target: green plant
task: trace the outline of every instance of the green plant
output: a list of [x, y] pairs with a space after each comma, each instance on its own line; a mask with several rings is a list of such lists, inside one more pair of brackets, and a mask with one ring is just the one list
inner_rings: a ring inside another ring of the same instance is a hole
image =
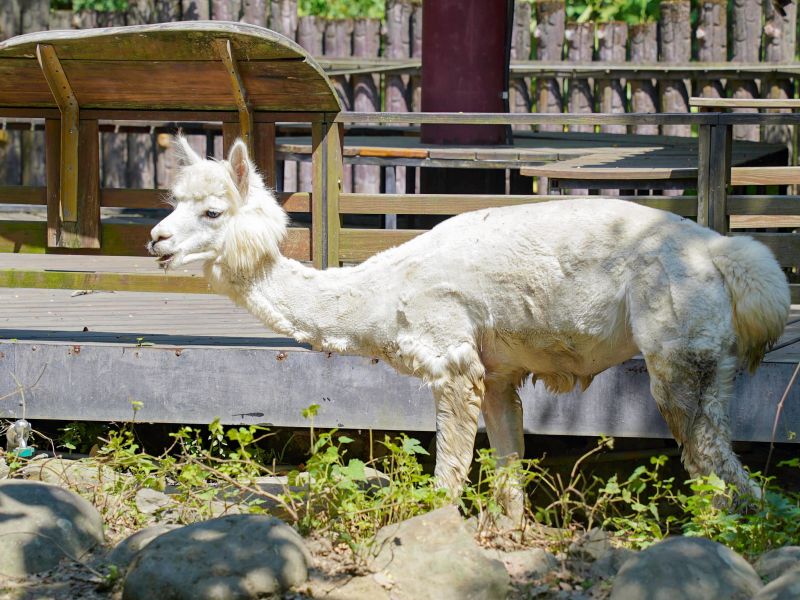
[[51, 0], [51, 8], [56, 10], [61, 9], [72, 9], [76, 11], [87, 10], [94, 10], [104, 12], [121, 12], [127, 10], [129, 5], [129, 0]]
[[299, 0], [298, 11], [299, 16], [313, 15], [331, 19], [338, 18], [371, 18], [382, 19], [384, 15], [385, 0]]
[[108, 425], [104, 423], [96, 422], [74, 421], [59, 429], [60, 435], [56, 440], [56, 446], [73, 452], [84, 453], [89, 453], [93, 446], [97, 445], [100, 439], [107, 433]]
[[575, 3], [567, 3], [567, 17], [580, 23], [591, 21], [603, 22], [616, 21], [624, 21], [630, 25], [655, 21], [659, 19], [659, 4], [650, 0], [587, 0]]

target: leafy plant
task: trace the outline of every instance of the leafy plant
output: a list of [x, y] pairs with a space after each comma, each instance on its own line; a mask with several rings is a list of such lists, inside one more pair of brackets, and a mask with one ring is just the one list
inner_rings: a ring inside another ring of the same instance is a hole
[[299, 16], [313, 15], [331, 19], [338, 18], [370, 18], [383, 19], [385, 10], [385, 0], [299, 0], [298, 11]]
[[592, 21], [602, 22], [619, 21], [624, 21], [631, 25], [655, 21], [659, 19], [659, 4], [651, 0], [587, 0], [582, 2], [572, 3], [567, 3], [566, 9], [568, 18], [581, 23]]

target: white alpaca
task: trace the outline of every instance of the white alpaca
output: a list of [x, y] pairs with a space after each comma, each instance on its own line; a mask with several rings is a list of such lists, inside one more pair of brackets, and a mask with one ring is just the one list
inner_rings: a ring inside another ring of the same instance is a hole
[[676, 215], [622, 201], [582, 199], [482, 210], [456, 216], [403, 245], [378, 254], [358, 266], [319, 271], [282, 256], [279, 251], [288, 219], [249, 161], [246, 145], [238, 141], [222, 163], [202, 159], [179, 137], [185, 164], [173, 189], [174, 211], [152, 230], [150, 249], [165, 269], [201, 260], [213, 289], [232, 298], [278, 332], [322, 350], [381, 358], [399, 371], [418, 376], [432, 387], [436, 405], [437, 451], [435, 475], [439, 484], [457, 492], [465, 480], [471, 460], [479, 415], [482, 411], [491, 444], [505, 460], [523, 456], [522, 406], [517, 391], [529, 374], [553, 391], [566, 392], [578, 383], [585, 389], [598, 373], [641, 352], [646, 362], [656, 403], [682, 449], [683, 462], [692, 476], [714, 472], [743, 491], [756, 491], [731, 447], [727, 413], [728, 399], [737, 360], [753, 370], [784, 328], [790, 303], [787, 281], [768, 248], [745, 237], [727, 238]]

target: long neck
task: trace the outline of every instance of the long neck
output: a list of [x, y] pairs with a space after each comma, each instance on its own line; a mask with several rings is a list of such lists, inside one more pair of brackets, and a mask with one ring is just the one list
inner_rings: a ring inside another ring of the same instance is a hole
[[373, 293], [363, 283], [364, 279], [357, 269], [345, 268], [323, 271], [307, 267], [297, 261], [280, 256], [263, 266], [251, 277], [241, 278], [222, 272], [215, 273], [216, 286], [278, 333], [289, 336], [302, 343], [310, 343], [314, 348], [345, 353], [370, 353], [365, 340], [375, 335], [375, 324], [364, 320], [364, 307], [370, 304]]

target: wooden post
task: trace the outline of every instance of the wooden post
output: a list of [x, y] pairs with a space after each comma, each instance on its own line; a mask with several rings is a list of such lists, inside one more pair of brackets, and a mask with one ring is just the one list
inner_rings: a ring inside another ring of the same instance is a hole
[[[604, 63], [624, 63], [627, 58], [628, 25], [624, 22], [608, 22], [599, 24], [597, 33], [598, 43], [598, 60]], [[627, 101], [626, 96], [626, 87], [623, 81], [616, 79], [598, 79], [597, 86], [597, 94], [600, 113], [625, 113]], [[607, 133], [626, 133], [627, 127], [623, 125], [600, 125], [600, 131]]]
[[[45, 170], [43, 158], [45, 153], [44, 136], [42, 131], [29, 130], [21, 132], [21, 149], [22, 185], [39, 186], [45, 184]], [[50, 11], [50, 0], [26, 0], [21, 3], [21, 33], [28, 33], [41, 31], [49, 29]]]
[[[353, 56], [377, 58], [380, 50], [380, 19], [358, 19], [354, 21], [353, 40]], [[361, 74], [352, 76], [353, 100], [353, 109], [358, 112], [374, 112], [380, 110], [380, 99], [377, 83], [377, 76], [372, 74]], [[354, 191], [362, 193], [380, 193], [380, 166], [356, 165], [353, 172], [354, 182]]]
[[[566, 25], [565, 37], [567, 48], [567, 60], [571, 63], [590, 63], [593, 59], [595, 35], [594, 22], [577, 23], [569, 21]], [[594, 99], [590, 80], [584, 79], [570, 78], [567, 82], [569, 89], [568, 108], [570, 113], [594, 113]], [[570, 125], [568, 130], [579, 132], [594, 132], [594, 126], [590, 124], [581, 124], [579, 125]], [[577, 194], [586, 193], [587, 189], [574, 192]]]
[[[526, 61], [530, 59], [531, 51], [531, 4], [526, 1], [516, 0], [514, 6], [514, 16], [512, 33], [511, 61]], [[509, 100], [510, 113], [528, 113], [531, 109], [530, 87], [531, 83], [530, 78], [519, 78], [515, 77], [510, 79]], [[516, 125], [512, 129], [529, 131], [531, 126]]]
[[[772, 63], [790, 63], [794, 61], [796, 45], [797, 4], [796, 0], [781, 2], [777, 0], [768, 0], [766, 4], [764, 34], [764, 61]], [[774, 77], [770, 77], [761, 83], [765, 97], [772, 99], [786, 99], [794, 97], [794, 89], [793, 82], [789, 79], [781, 79]], [[763, 131], [763, 139], [769, 142], [786, 144], [791, 154], [792, 146], [792, 125], [765, 125]], [[791, 109], [777, 109], [769, 112], [791, 112]]]
[[698, 223], [711, 228], [724, 235], [729, 231], [729, 218], [727, 214], [727, 199], [731, 168], [731, 146], [732, 134], [730, 125], [709, 124], [699, 126], [698, 153]]
[[[384, 57], [394, 59], [408, 59], [411, 55], [410, 21], [412, 12], [411, 0], [386, 0], [385, 17], [383, 25], [384, 51]], [[410, 103], [408, 86], [409, 80], [408, 76], [393, 74], [388, 74], [384, 77], [385, 82], [384, 101], [386, 112], [409, 112]], [[393, 178], [397, 189], [402, 191], [406, 189], [406, 167], [402, 166], [393, 167], [389, 166], [386, 170], [394, 169], [395, 173]]]
[[[761, 44], [763, 0], [733, 0], [731, 41], [732, 47], [731, 62], [748, 62], [753, 63], [760, 61], [760, 48]], [[753, 80], [730, 80], [728, 84], [729, 95], [736, 99], [751, 99], [759, 97], [757, 85]], [[734, 139], [759, 141], [759, 129], [757, 125], [738, 125], [733, 128]], [[733, 112], [758, 112], [753, 108], [733, 109]]]
[[[313, 56], [323, 56], [323, 40], [325, 25], [324, 19], [314, 16], [303, 16], [298, 19], [297, 41], [307, 52]], [[312, 166], [310, 162], [299, 162], [297, 165], [297, 191], [310, 192], [312, 188]]]
[[215, 20], [228, 21], [238, 21], [241, 13], [241, 0], [210, 0], [210, 8], [211, 18]]
[[[690, 5], [689, 0], [662, 0], [660, 4], [661, 9], [659, 58], [661, 62], [674, 63], [682, 63], [689, 62], [691, 55], [690, 32]], [[675, 80], [665, 79], [660, 82], [662, 111], [670, 113], [689, 112], [688, 97], [688, 91], [685, 84], [682, 80]], [[687, 125], [665, 125], [661, 127], [663, 135], [686, 136], [691, 135], [691, 127]]]
[[[630, 31], [630, 62], [635, 63], [655, 63], [658, 58], [657, 33], [657, 22], [647, 22], [631, 26]], [[658, 95], [652, 80], [636, 79], [630, 81], [631, 95], [631, 106], [633, 112], [654, 113], [658, 111]], [[649, 124], [632, 125], [632, 132], [641, 135], [658, 135], [658, 126]]]
[[[21, 136], [19, 131], [1, 130], [0, 135], [0, 183], [7, 185], [20, 185], [22, 181], [21, 146]], [[7, 0], [0, 8], [0, 41], [21, 34], [21, 11], [18, 0]]]
[[[335, 19], [327, 21], [324, 36], [324, 56], [338, 58], [346, 58], [352, 56], [354, 22], [350, 19]], [[344, 110], [353, 110], [353, 88], [347, 76], [336, 76], [331, 78], [333, 86], [338, 95]], [[343, 165], [342, 191], [349, 192], [353, 191], [353, 169], [351, 164]]]
[[[536, 0], [536, 10], [537, 24], [534, 34], [538, 41], [537, 48], [537, 60], [549, 62], [557, 62], [563, 60], [563, 53], [566, 11], [564, 0]], [[560, 82], [554, 78], [540, 78], [537, 81], [536, 110], [543, 113], [562, 113], [563, 102]], [[563, 127], [559, 125], [541, 125], [538, 130], [545, 131], [563, 131]]]
[[[706, 62], [724, 63], [727, 59], [727, 0], [702, 0], [699, 5], [698, 23], [695, 34], [697, 41], [698, 53], [697, 57], [699, 61]], [[698, 83], [700, 97], [719, 98], [724, 97], [724, 90], [720, 80], [701, 80]]]
[[[269, 28], [293, 40], [297, 38], [298, 28], [297, 0], [271, 0], [270, 4], [269, 19]], [[294, 161], [284, 161], [282, 175], [282, 191], [289, 192], [299, 190], [298, 185], [298, 163]]]
[[[128, 133], [127, 138], [127, 163], [126, 172], [128, 186], [132, 188], [156, 188], [156, 149], [154, 135], [146, 133]], [[152, 3], [148, 0], [130, 0], [127, 15], [127, 25], [152, 23], [155, 19]]]
[[[411, 31], [410, 44], [411, 52], [410, 56], [413, 58], [421, 59], [422, 53], [423, 9], [422, 2], [413, 4], [410, 20]], [[408, 96], [410, 99], [410, 105], [413, 111], [421, 111], [421, 90], [422, 80], [421, 75], [413, 75], [410, 79]], [[530, 6], [527, 2], [523, 2], [524, 6], [527, 6], [528, 14], [528, 27], [530, 27]], [[530, 51], [529, 28], [528, 30], [528, 52], [526, 58], [530, 56]], [[512, 52], [514, 52], [514, 47], [512, 44]]]
[[318, 268], [326, 268], [330, 266], [339, 266], [339, 234], [341, 226], [341, 218], [339, 214], [339, 195], [341, 190], [343, 158], [341, 149], [343, 129], [341, 125], [329, 122], [317, 122], [312, 124], [312, 149], [313, 185], [311, 202], [312, 206], [312, 257], [314, 265]]
[[242, 21], [248, 23], [261, 26], [265, 28], [267, 24], [268, 8], [269, 8], [267, 0], [243, 0], [242, 13]]
[[255, 163], [263, 177], [266, 185], [272, 190], [276, 189], [277, 181], [276, 172], [277, 168], [276, 157], [276, 128], [275, 123], [271, 123], [257, 122], [254, 127], [254, 159]]

